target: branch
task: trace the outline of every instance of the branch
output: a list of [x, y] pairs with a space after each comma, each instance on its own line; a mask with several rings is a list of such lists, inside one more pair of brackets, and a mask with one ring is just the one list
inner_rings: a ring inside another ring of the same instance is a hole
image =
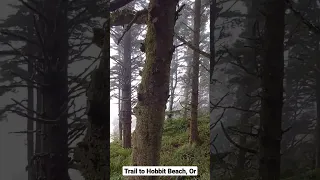
[[302, 13], [297, 10], [293, 7], [293, 4], [291, 0], [286, 0], [286, 2], [288, 6], [292, 11], [296, 17], [297, 17], [312, 31], [316, 34], [320, 34], [320, 27], [315, 25], [311, 23], [307, 20], [305, 18], [302, 14]]
[[40, 44], [39, 43], [28, 38], [22, 35], [8, 31], [9, 30], [1, 30], [0, 33], [2, 33], [2, 34], [14, 37], [27, 42], [38, 46], [39, 48], [40, 46]]
[[138, 18], [146, 14], [147, 14], [148, 10], [141, 10], [143, 11], [138, 11], [130, 22], [127, 26], [126, 28], [119, 39], [117, 43], [119, 46], [119, 44], [124, 36], [126, 32], [128, 32], [132, 26], [137, 20]]
[[205, 57], [210, 58], [210, 54], [206, 52], [202, 51], [198, 48], [193, 45], [192, 43], [187, 41], [181, 37], [179, 35], [175, 34], [175, 37], [180, 41], [187, 45], [191, 50], [192, 48], [192, 50], [197, 52]]
[[222, 128], [223, 132], [228, 140], [230, 140], [228, 141], [236, 147], [242, 150], [250, 153], [257, 154], [257, 150], [254, 150], [241, 146], [232, 140], [232, 139], [226, 131], [226, 130], [222, 122], [220, 123]]
[[26, 2], [23, 0], [19, 0], [19, 2], [20, 2], [29, 9], [35, 13], [40, 17], [44, 19], [47, 24], [48, 21], [45, 15], [43, 14], [35, 8], [34, 8]]
[[130, 24], [133, 20], [133, 23], [138, 24], [146, 24], [147, 18], [147, 14], [148, 10], [146, 9], [144, 9], [140, 11], [135, 11], [127, 9], [123, 9], [115, 12], [110, 15], [111, 16], [111, 20], [110, 25], [113, 26], [122, 26], [128, 24]]
[[124, 6], [133, 1], [134, 0], [114, 0], [110, 2], [109, 12], [115, 11], [120, 8]]

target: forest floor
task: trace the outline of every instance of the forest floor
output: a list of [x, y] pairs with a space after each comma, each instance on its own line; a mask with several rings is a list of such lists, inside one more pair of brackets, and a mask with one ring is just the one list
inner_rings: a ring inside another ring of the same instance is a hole
[[[200, 136], [202, 143], [201, 145], [191, 145], [188, 143], [189, 135], [189, 129], [186, 122], [182, 119], [174, 119], [170, 121], [165, 121], [162, 140], [161, 161], [160, 166], [198, 166], [199, 175], [198, 179], [210, 180], [210, 175], [209, 168], [210, 164], [209, 155], [209, 145], [210, 141], [209, 122], [209, 116], [203, 116], [198, 119], [199, 136]], [[122, 148], [119, 141], [112, 141], [110, 148], [110, 156], [111, 180], [123, 180], [127, 179], [122, 176], [122, 166], [127, 166], [131, 165], [131, 149], [126, 149]], [[166, 180], [170, 180], [171, 177], [161, 177], [160, 179]]]

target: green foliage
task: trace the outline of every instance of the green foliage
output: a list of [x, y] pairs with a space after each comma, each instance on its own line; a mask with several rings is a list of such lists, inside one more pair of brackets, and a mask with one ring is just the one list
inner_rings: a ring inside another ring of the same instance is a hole
[[[199, 176], [200, 174], [200, 179], [210, 179], [210, 175], [209, 168], [210, 164], [209, 157], [209, 144], [210, 140], [209, 123], [209, 115], [201, 117], [198, 120], [199, 135], [203, 143], [200, 145], [189, 145], [189, 133], [187, 124], [189, 123], [182, 119], [175, 119], [165, 122], [163, 134], [162, 139], [162, 143], [160, 165], [167, 166], [198, 166]], [[110, 148], [110, 160], [111, 180], [119, 180], [126, 179], [121, 175], [122, 171], [122, 166], [129, 165], [131, 164], [131, 149], [125, 149], [121, 147], [121, 143], [118, 141], [112, 141]], [[168, 180], [168, 177], [164, 178]]]
[[122, 173], [121, 175], [122, 170], [122, 166], [126, 166], [131, 164], [131, 149], [125, 149], [121, 147], [121, 142], [119, 141], [113, 141], [110, 145], [110, 171], [111, 175], [110, 175], [112, 180], [122, 180], [123, 178]]

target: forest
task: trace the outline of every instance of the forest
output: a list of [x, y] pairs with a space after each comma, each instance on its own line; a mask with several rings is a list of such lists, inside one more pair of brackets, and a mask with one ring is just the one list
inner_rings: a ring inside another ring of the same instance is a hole
[[[12, 0], [8, 2], [1, 1], [0, 6], [5, 8], [0, 14], [0, 163], [0, 180], [169, 180], [197, 179], [210, 180], [320, 180], [320, 65], [319, 61], [320, 11], [319, 0], [149, 0], [97, 0], [93, 1], [79, 0]], [[179, 176], [171, 177], [139, 176], [123, 177], [122, 166], [152, 166], [198, 166], [198, 176]]]

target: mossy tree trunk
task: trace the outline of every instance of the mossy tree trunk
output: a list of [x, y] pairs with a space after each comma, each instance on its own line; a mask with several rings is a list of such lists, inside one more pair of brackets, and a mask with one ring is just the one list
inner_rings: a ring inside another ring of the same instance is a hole
[[284, 58], [284, 44], [283, 46], [284, 38], [284, 30], [285, 2], [276, 0], [267, 0], [264, 5], [264, 12], [266, 12], [264, 39], [264, 56], [262, 62], [262, 80], [261, 84], [262, 90], [261, 104], [260, 123], [259, 137], [260, 145], [259, 174], [261, 180], [280, 180], [280, 144], [282, 137], [282, 117], [283, 95]]
[[87, 131], [83, 141], [80, 143], [78, 143], [78, 151], [80, 151], [81, 157], [76, 160], [80, 161], [80, 165], [82, 174], [86, 180], [105, 180], [109, 179], [110, 175], [109, 161], [110, 153], [109, 147], [110, 131], [110, 124], [109, 120], [110, 116], [108, 111], [109, 107], [110, 96], [109, 91], [110, 91], [109, 76], [109, 67], [110, 36], [108, 32], [110, 28], [109, 23], [109, 17], [107, 17], [107, 26], [104, 30], [104, 37], [102, 49], [102, 55], [98, 69], [97, 69], [92, 72], [90, 85], [87, 91], [87, 114], [88, 118]]
[[[199, 64], [200, 66], [199, 52], [194, 51], [193, 53], [192, 74], [192, 85], [191, 106], [191, 110], [190, 131], [190, 139], [189, 141], [192, 145], [193, 143], [197, 143], [201, 140], [199, 138], [198, 125], [198, 99], [199, 79]], [[200, 40], [200, 31], [201, 23], [200, 25], [201, 19], [201, 0], [195, 0], [194, 11], [195, 12], [194, 17], [194, 30], [193, 45], [197, 48], [199, 48]]]
[[[133, 165], [142, 166], [154, 166], [159, 165], [162, 131], [165, 115], [166, 104], [168, 99], [169, 93], [170, 66], [174, 49], [173, 44], [173, 40], [175, 21], [176, 6], [178, 2], [177, 0], [150, 0], [148, 11], [147, 28], [147, 33], [145, 42], [146, 52], [146, 62], [142, 74], [142, 79], [138, 89], [138, 101], [137, 105], [134, 109], [134, 113], [137, 119], [136, 127], [133, 139]], [[157, 177], [130, 177], [129, 180], [153, 180], [158, 179]]]

